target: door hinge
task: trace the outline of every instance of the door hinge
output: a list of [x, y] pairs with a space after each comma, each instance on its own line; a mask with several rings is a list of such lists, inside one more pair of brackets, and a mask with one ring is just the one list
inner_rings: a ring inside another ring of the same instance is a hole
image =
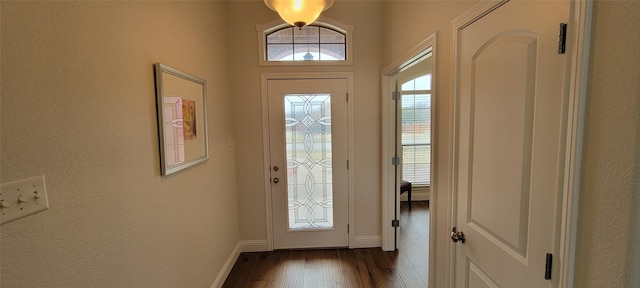
[[394, 156], [393, 158], [392, 156], [392, 161], [391, 161], [393, 166], [398, 166], [400, 163], [400, 158], [398, 156]]
[[392, 100], [399, 100], [400, 98], [401, 93], [399, 91], [395, 91], [393, 92], [392, 93]]
[[350, 165], [349, 160], [347, 160], [347, 166], [346, 167], [348, 171]]
[[350, 227], [348, 223], [347, 225], [347, 232], [349, 235], [350, 231]]
[[347, 91], [346, 96], [346, 102], [349, 102], [349, 94]]
[[559, 28], [558, 50], [558, 54], [565, 54], [566, 48], [566, 41], [567, 27], [567, 23], [560, 23]]
[[392, 223], [392, 227], [399, 227], [400, 225], [400, 223], [398, 219], [393, 219], [391, 225]]
[[546, 256], [545, 275], [545, 280], [551, 280], [552, 268], [552, 255], [551, 253], [547, 253]]

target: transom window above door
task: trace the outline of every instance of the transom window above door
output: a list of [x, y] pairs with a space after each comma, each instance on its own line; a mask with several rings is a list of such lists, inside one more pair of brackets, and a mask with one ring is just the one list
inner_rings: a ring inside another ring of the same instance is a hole
[[266, 53], [267, 61], [342, 61], [346, 60], [346, 35], [338, 31], [325, 27], [314, 25], [310, 25], [299, 28], [295, 27], [287, 27], [277, 30], [266, 35]]
[[292, 65], [352, 65], [351, 53], [352, 47], [351, 35], [354, 28], [323, 17], [322, 21], [317, 21], [312, 25], [303, 26], [302, 28], [294, 27], [280, 21], [257, 26], [260, 48], [260, 65], [265, 66]]

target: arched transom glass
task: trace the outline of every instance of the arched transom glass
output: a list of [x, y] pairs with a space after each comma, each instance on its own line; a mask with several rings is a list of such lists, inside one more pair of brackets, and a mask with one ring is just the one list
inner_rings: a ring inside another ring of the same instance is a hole
[[267, 61], [342, 61], [346, 60], [347, 50], [346, 35], [336, 30], [330, 28], [314, 25], [309, 25], [301, 28], [293, 27], [286, 27], [267, 34], [266, 35], [266, 51]]

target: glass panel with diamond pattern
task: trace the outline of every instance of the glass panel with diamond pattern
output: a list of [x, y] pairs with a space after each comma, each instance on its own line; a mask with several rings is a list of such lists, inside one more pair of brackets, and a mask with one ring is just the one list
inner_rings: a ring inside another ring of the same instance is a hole
[[284, 98], [286, 151], [287, 167], [288, 227], [293, 230], [308, 229], [328, 229], [333, 227], [332, 155], [331, 134], [331, 94], [287, 94]]

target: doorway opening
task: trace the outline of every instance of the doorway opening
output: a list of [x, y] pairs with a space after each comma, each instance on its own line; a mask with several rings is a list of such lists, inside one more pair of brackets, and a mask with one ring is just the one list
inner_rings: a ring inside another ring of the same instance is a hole
[[424, 287], [430, 286], [429, 276], [432, 272], [433, 267], [430, 255], [434, 228], [434, 211], [429, 204], [434, 198], [433, 171], [432, 166], [435, 148], [432, 143], [434, 133], [432, 128], [435, 114], [432, 109], [435, 105], [435, 33], [419, 44], [406, 54], [383, 71], [383, 116], [383, 176], [383, 250], [388, 251], [397, 250], [416, 271]]
[[429, 50], [425, 55], [411, 63], [411, 66], [403, 69], [396, 75], [397, 108], [396, 133], [398, 140], [396, 151], [400, 159], [396, 169], [398, 170], [400, 186], [400, 209], [395, 212], [400, 222], [400, 229], [396, 233], [396, 248], [407, 260], [416, 271], [422, 283], [426, 286], [428, 282], [429, 236], [429, 198], [431, 174], [431, 134], [432, 62], [432, 54]]

